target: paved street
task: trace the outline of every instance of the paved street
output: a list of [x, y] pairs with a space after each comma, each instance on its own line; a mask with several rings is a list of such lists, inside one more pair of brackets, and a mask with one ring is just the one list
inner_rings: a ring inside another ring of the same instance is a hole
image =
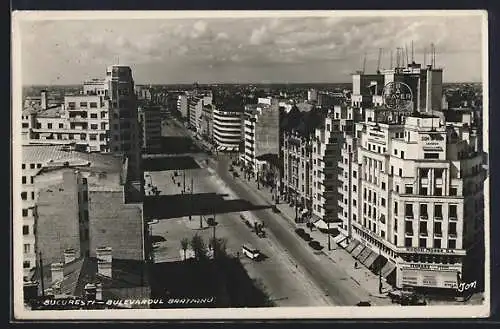
[[[207, 168], [204, 160], [208, 157], [202, 153], [191, 155], [201, 168], [195, 169], [177, 170], [178, 175], [172, 179], [176, 170], [147, 172], [146, 184], [151, 183], [160, 190], [160, 196], [175, 195], [180, 195], [185, 185], [187, 191], [184, 197], [189, 198], [192, 177], [193, 184], [192, 211], [196, 211], [202, 202], [201, 196], [212, 193], [213, 202], [219, 204], [215, 218], [218, 223], [215, 235], [226, 239], [228, 252], [234, 254], [239, 253], [243, 263], [250, 277], [259, 281], [275, 303], [280, 306], [323, 306], [332, 305], [331, 301], [322, 290], [317, 287], [303, 268], [297, 265], [293, 258], [282, 248], [273, 233], [264, 238], [259, 238], [239, 217], [241, 211], [252, 209], [263, 205], [258, 202], [249, 203], [241, 198], [218, 177], [213, 169]], [[195, 234], [200, 234], [207, 243], [214, 231], [207, 226], [204, 220], [200, 229], [200, 215], [193, 215], [190, 221], [187, 212], [182, 216], [173, 218], [164, 218], [158, 217], [159, 223], [152, 225], [152, 235], [157, 238], [165, 239], [155, 251], [155, 262], [182, 260], [181, 254], [180, 240], [185, 237], [189, 239]], [[242, 256], [240, 246], [244, 243], [249, 243], [259, 249], [266, 256], [262, 261], [256, 262]], [[169, 124], [170, 131], [176, 136], [182, 136], [182, 131], [177, 130], [173, 125]], [[219, 209], [233, 209], [228, 204], [237, 205], [239, 211], [227, 212]], [[166, 208], [170, 205], [166, 203], [161, 206]], [[179, 204], [169, 206], [180, 208]], [[184, 172], [186, 176], [184, 185]]]
[[[266, 249], [266, 245], [252, 233], [248, 236], [239, 236], [240, 228], [233, 228], [235, 237], [239, 240], [246, 240], [260, 248], [266, 253], [276, 253], [276, 249], [282, 252], [280, 258], [288, 260], [292, 264], [292, 268], [282, 273], [275, 267], [259, 274], [269, 273], [276, 277], [276, 282], [272, 280], [263, 280], [267, 288], [271, 291], [280, 291], [279, 287], [286, 277], [292, 277], [292, 286], [302, 286], [307, 282], [310, 286], [314, 286], [316, 291], [321, 291], [322, 298], [327, 297], [330, 305], [353, 305], [362, 300], [370, 300], [369, 293], [361, 287], [339, 266], [334, 263], [321, 252], [315, 252], [294, 233], [294, 228], [287, 220], [269, 210], [257, 210], [253, 213], [264, 221], [270, 233], [268, 239], [272, 244], [272, 250]], [[209, 165], [212, 169], [210, 184], [204, 185], [205, 180], [200, 180], [201, 185], [206, 186], [207, 190], [216, 191], [224, 190], [233, 192], [233, 197], [237, 196], [241, 199], [248, 201], [252, 204], [267, 204], [266, 200], [243, 184], [240, 178], [234, 179], [227, 169], [229, 161], [228, 157], [222, 155], [209, 161]], [[235, 224], [240, 223], [237, 216], [227, 215], [218, 215], [217, 219], [229, 227], [240, 227], [244, 230], [248, 230], [247, 226]], [[185, 131], [179, 126], [174, 123], [168, 123], [169, 130], [177, 136], [186, 135]], [[302, 277], [298, 276], [292, 270], [299, 271]], [[280, 298], [280, 294], [275, 294], [276, 298]], [[306, 302], [299, 305], [311, 305]], [[386, 304], [385, 300], [379, 303]], [[240, 242], [235, 248], [238, 249]]]

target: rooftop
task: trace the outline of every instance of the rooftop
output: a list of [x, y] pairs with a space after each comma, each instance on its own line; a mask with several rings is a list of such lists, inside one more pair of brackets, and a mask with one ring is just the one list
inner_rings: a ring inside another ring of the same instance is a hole
[[[99, 274], [97, 268], [97, 259], [92, 257], [78, 259], [64, 265], [63, 270], [63, 279], [60, 284], [60, 293], [72, 296], [84, 296], [84, 288], [86, 284], [102, 284], [103, 290], [103, 299], [134, 297], [134, 298], [149, 297], [149, 292], [147, 278], [145, 272], [145, 263], [140, 261], [117, 259], [112, 259], [112, 278], [106, 277]], [[53, 287], [51, 271], [51, 264], [44, 265], [43, 276], [43, 280], [45, 289]], [[39, 278], [39, 272], [35, 275]]]
[[38, 117], [45, 118], [57, 118], [61, 116], [64, 112], [62, 105], [53, 105], [46, 109], [42, 109], [40, 105], [36, 104], [23, 109], [23, 115], [27, 115], [31, 114], [36, 113]]

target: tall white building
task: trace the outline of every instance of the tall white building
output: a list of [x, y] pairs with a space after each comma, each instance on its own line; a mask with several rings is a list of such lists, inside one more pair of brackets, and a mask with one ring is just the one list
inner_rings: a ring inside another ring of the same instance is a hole
[[237, 152], [238, 150], [244, 134], [243, 131], [243, 110], [227, 110], [219, 108], [213, 108], [213, 138], [218, 150], [223, 151]]
[[[456, 289], [460, 282], [480, 280], [482, 262], [484, 255], [484, 210], [483, 187], [485, 173], [482, 167], [484, 153], [479, 149], [478, 132], [470, 114], [463, 113], [459, 120], [447, 121], [448, 113], [435, 110], [438, 106], [433, 101], [419, 102], [420, 111], [398, 115], [381, 106], [364, 110], [364, 121], [357, 123], [350, 134], [345, 134], [338, 165], [340, 170], [338, 191], [341, 195], [338, 200], [338, 218], [343, 222], [339, 226], [340, 236], [335, 239], [361, 263], [397, 287], [410, 286], [429, 289]], [[441, 71], [437, 70], [427, 74], [439, 76]], [[440, 86], [429, 86], [435, 94]]]

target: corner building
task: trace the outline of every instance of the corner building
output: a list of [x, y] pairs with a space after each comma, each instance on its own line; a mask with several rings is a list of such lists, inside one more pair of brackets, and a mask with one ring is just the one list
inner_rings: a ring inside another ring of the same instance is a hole
[[366, 110], [365, 122], [356, 124], [354, 135], [346, 137], [342, 152], [341, 167], [344, 172], [339, 190], [344, 196], [339, 202], [339, 218], [343, 221], [338, 230], [347, 238], [341, 244], [359, 261], [397, 287], [407, 286], [433, 288], [456, 289], [460, 282], [480, 281], [480, 255], [484, 255], [483, 239], [484, 211], [483, 186], [485, 175], [482, 165], [482, 153], [477, 147], [479, 138], [476, 129], [467, 123], [445, 122], [445, 115], [415, 113], [406, 117], [386, 116], [381, 119], [377, 110]]

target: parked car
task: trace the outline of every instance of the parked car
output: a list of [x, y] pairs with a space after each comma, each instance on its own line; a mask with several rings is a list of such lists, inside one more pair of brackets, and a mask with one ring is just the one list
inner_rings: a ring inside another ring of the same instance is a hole
[[151, 225], [159, 223], [159, 220], [158, 219], [155, 219], [151, 220], [146, 224]]
[[300, 236], [302, 236], [304, 233], [305, 235], [305, 233], [304, 229], [300, 228], [299, 228], [294, 231]]
[[314, 240], [309, 242], [309, 246], [316, 250], [320, 250], [323, 249], [323, 245], [322, 247], [321, 244], [317, 241]]
[[361, 301], [357, 303], [356, 306], [371, 306], [371, 303], [368, 301]]
[[308, 242], [312, 240], [312, 237], [307, 233], [303, 233], [305, 234], [301, 235], [301, 238]]

